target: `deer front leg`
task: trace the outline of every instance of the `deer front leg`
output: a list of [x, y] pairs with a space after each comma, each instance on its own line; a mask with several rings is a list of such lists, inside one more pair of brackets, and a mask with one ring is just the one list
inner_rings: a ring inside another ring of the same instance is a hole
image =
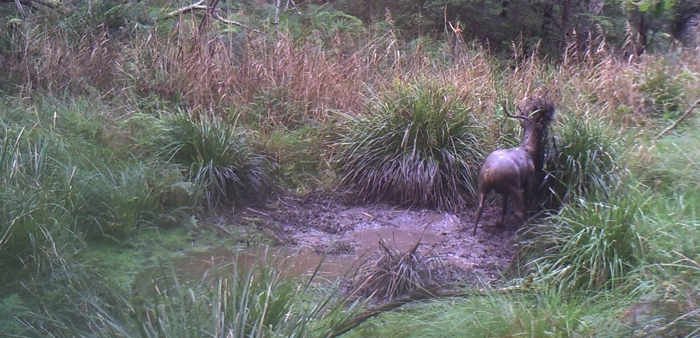
[[514, 214], [518, 222], [523, 223], [524, 221], [524, 204], [522, 191], [516, 186], [508, 190], [507, 194], [508, 194], [513, 202], [514, 208]]

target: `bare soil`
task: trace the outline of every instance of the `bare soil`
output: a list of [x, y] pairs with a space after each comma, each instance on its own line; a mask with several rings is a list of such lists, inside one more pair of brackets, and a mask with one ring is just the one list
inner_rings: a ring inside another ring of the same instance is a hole
[[499, 278], [510, 263], [514, 253], [515, 229], [511, 224], [500, 225], [500, 204], [493, 200], [485, 208], [476, 236], [471, 235], [476, 208], [468, 208], [462, 213], [439, 212], [434, 210], [412, 210], [385, 204], [367, 204], [359, 205], [345, 201], [341, 197], [325, 192], [314, 192], [303, 196], [280, 196], [274, 201], [263, 206], [248, 207], [218, 218], [219, 222], [228, 226], [252, 225], [273, 236], [278, 244], [294, 250], [300, 270], [314, 268], [325, 253], [323, 270], [330, 277], [341, 276], [378, 253], [380, 249], [378, 243], [381, 238], [401, 252], [408, 250], [420, 239], [419, 253], [437, 255], [450, 269], [450, 282], [486, 282]]

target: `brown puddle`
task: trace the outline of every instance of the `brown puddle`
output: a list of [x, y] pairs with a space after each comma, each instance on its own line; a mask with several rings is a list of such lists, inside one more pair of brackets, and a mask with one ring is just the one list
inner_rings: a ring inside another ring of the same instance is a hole
[[[349, 233], [356, 243], [355, 254], [339, 255], [324, 255], [314, 252], [310, 247], [292, 248], [275, 248], [251, 247], [235, 250], [224, 248], [213, 249], [201, 252], [189, 252], [182, 256], [171, 259], [174, 271], [179, 279], [197, 281], [215, 268], [225, 268], [222, 272], [226, 273], [227, 269], [226, 265], [242, 267], [246, 270], [253, 268], [255, 264], [274, 264], [285, 276], [294, 277], [309, 276], [316, 271], [316, 276], [331, 280], [356, 271], [367, 256], [379, 250], [378, 240], [383, 239], [391, 246], [402, 252], [409, 250], [419, 239], [423, 245], [439, 244], [443, 237], [433, 231], [413, 228], [407, 229], [400, 229], [393, 227], [380, 228], [357, 230]], [[135, 283], [141, 286], [145, 286], [162, 277], [164, 271], [158, 267], [144, 269], [135, 276]]]
[[328, 278], [335, 278], [346, 274], [351, 268], [344, 263], [355, 258], [351, 256], [323, 256], [306, 247], [298, 249], [288, 248], [276, 248], [251, 247], [238, 251], [223, 249], [215, 249], [202, 252], [194, 252], [188, 254], [180, 260], [174, 263], [178, 267], [183, 268], [187, 271], [201, 275], [206, 271], [214, 267], [232, 263], [247, 270], [253, 268], [255, 264], [274, 264], [284, 275], [293, 277], [311, 274], [318, 268], [318, 275]]
[[359, 245], [357, 252], [359, 257], [365, 255], [379, 249], [378, 241], [382, 239], [391, 246], [402, 252], [406, 251], [412, 248], [415, 243], [420, 240], [422, 244], [430, 246], [441, 242], [442, 236], [430, 230], [419, 229], [415, 228], [405, 228], [401, 229], [393, 227], [382, 227], [384, 228], [367, 229], [352, 231], [351, 233]]

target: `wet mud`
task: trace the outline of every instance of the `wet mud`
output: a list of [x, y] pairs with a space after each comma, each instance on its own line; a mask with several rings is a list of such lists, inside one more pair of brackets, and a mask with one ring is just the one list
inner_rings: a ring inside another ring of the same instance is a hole
[[[380, 252], [379, 243], [382, 239], [399, 251], [406, 251], [420, 240], [419, 252], [438, 256], [452, 271], [453, 281], [487, 281], [498, 279], [510, 263], [514, 253], [515, 229], [510, 224], [500, 224], [500, 204], [498, 200], [492, 201], [486, 206], [476, 236], [471, 233], [476, 208], [469, 208], [461, 213], [440, 212], [433, 210], [413, 210], [385, 204], [355, 205], [329, 193], [312, 193], [305, 196], [281, 196], [264, 206], [248, 207], [218, 215], [212, 221], [223, 231], [242, 226], [254, 227], [258, 230], [273, 236], [279, 249], [271, 249], [266, 253], [261, 253], [259, 248], [244, 249], [243, 253], [223, 248], [193, 255], [186, 259], [194, 266], [204, 266], [202, 262], [220, 257], [221, 261], [231, 260], [232, 255], [260, 257], [266, 255], [276, 256], [276, 261], [293, 274], [311, 273], [320, 265], [319, 274], [331, 279], [351, 272]], [[510, 221], [512, 217], [507, 217], [506, 223]]]

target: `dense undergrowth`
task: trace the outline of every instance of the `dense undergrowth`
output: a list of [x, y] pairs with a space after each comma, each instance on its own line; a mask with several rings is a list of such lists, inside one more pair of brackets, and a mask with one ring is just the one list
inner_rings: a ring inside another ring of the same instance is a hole
[[140, 295], [114, 281], [94, 260], [96, 247], [106, 245], [126, 248], [149, 230], [164, 232], [192, 224], [201, 213], [258, 200], [277, 189], [301, 191], [340, 188], [361, 199], [458, 211], [474, 203], [475, 178], [481, 160], [491, 150], [516, 144], [520, 132], [515, 121], [505, 118], [500, 102], [516, 104], [528, 96], [547, 95], [557, 103], [557, 121], [552, 125], [544, 173], [531, 207], [540, 212], [521, 232], [518, 253], [506, 282], [520, 287], [492, 290], [464, 299], [423, 303], [362, 326], [348, 335], [405, 337], [450, 336], [618, 336], [622, 335], [697, 336], [700, 325], [700, 224], [697, 220], [700, 180], [697, 121], [691, 117], [662, 139], [653, 138], [700, 95], [700, 70], [692, 50], [622, 59], [601, 44], [556, 64], [514, 48], [515, 59], [499, 60], [476, 43], [455, 56], [450, 45], [439, 41], [409, 44], [397, 39], [391, 21], [351, 30], [334, 20], [300, 31], [291, 16], [279, 26], [244, 32], [217, 25], [197, 36], [194, 22], [185, 18], [145, 29], [111, 31], [103, 27], [73, 27], [42, 18], [27, 21], [24, 26], [0, 29], [2, 67], [0, 71], [0, 270], [0, 331], [10, 336], [109, 337], [279, 336], [326, 337], [352, 314], [331, 291], [318, 296], [307, 283], [299, 288], [273, 269], [205, 279], [195, 284], [181, 283], [164, 269], [167, 283]]

